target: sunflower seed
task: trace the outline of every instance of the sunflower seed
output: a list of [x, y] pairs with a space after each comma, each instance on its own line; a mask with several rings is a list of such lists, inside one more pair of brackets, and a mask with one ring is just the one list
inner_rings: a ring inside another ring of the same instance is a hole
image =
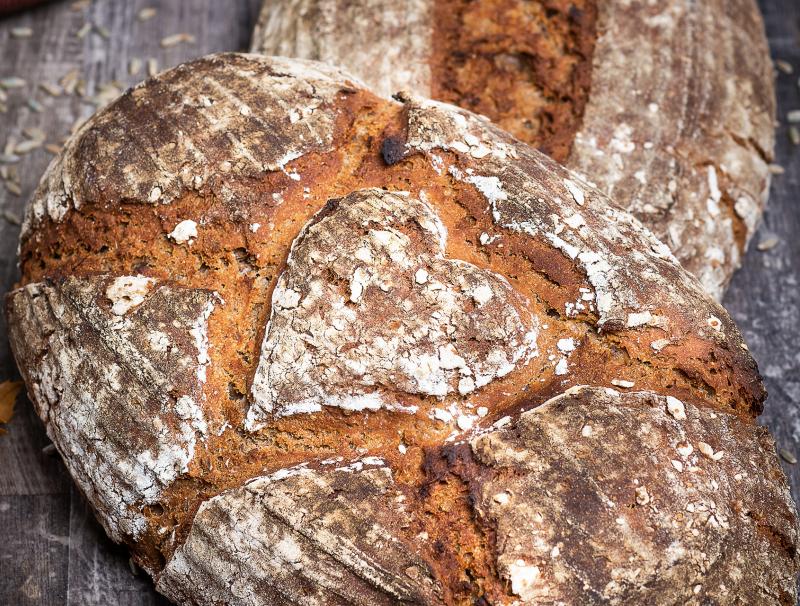
[[79, 39], [83, 39], [90, 32], [92, 28], [92, 24], [89, 22], [85, 22], [81, 28], [76, 32], [76, 37]]
[[46, 139], [46, 135], [44, 131], [40, 128], [36, 127], [27, 127], [23, 129], [23, 133], [30, 139], [43, 141]]
[[784, 60], [779, 59], [774, 62], [777, 69], [782, 72], [786, 74], [792, 74], [794, 70], [792, 65], [788, 62]]
[[76, 83], [74, 92], [81, 97], [86, 97], [86, 81], [83, 79], [79, 79]]
[[3, 151], [7, 155], [11, 155], [18, 141], [11, 135], [7, 140]]
[[6, 92], [0, 86], [0, 102], [5, 102], [8, 100], [8, 96]]
[[59, 97], [63, 93], [63, 89], [59, 85], [44, 82], [39, 84], [40, 88], [49, 95], [55, 97]]
[[42, 147], [43, 141], [39, 140], [26, 140], [16, 145], [14, 151], [18, 155], [24, 155], [41, 147]]
[[80, 73], [77, 69], [73, 69], [63, 76], [59, 81], [59, 85], [61, 86], [65, 93], [69, 94], [73, 94], [79, 78]]
[[130, 75], [138, 75], [141, 70], [142, 66], [142, 61], [137, 58], [132, 58], [129, 64], [129, 71], [128, 69]]
[[779, 242], [779, 239], [776, 237], [768, 237], [757, 244], [757, 249], [762, 252], [770, 250], [776, 246]]
[[152, 7], [147, 7], [140, 10], [137, 16], [137, 19], [142, 22], [150, 19], [156, 16], [158, 10]]
[[153, 58], [149, 58], [147, 61], [147, 71], [149, 77], [155, 77], [158, 73], [158, 63], [157, 59]]
[[0, 88], [9, 89], [13, 89], [25, 87], [27, 83], [24, 79], [17, 77], [9, 77], [7, 78], [0, 79]]
[[800, 145], [800, 130], [795, 126], [789, 127], [789, 136], [790, 140], [793, 145]]
[[41, 103], [32, 98], [29, 98], [26, 103], [29, 108], [36, 113], [40, 113], [45, 110]]
[[49, 143], [44, 145], [44, 149], [48, 152], [54, 155], [56, 155], [60, 153], [62, 148], [58, 144]]
[[11, 37], [16, 38], [28, 38], [32, 37], [33, 33], [32, 28], [28, 27], [15, 27], [10, 30]]
[[784, 448], [780, 448], [779, 451], [780, 456], [788, 463], [793, 465], [798, 463], [798, 461], [796, 457], [793, 453], [789, 451]]
[[21, 220], [19, 216], [8, 210], [4, 210], [2, 214], [4, 218], [8, 223], [13, 225], [17, 225], [17, 226], [21, 224]]
[[161, 40], [160, 44], [162, 48], [170, 48], [182, 43], [188, 43], [190, 44], [195, 42], [195, 38], [192, 34], [184, 33], [180, 33], [165, 37]]
[[786, 118], [789, 123], [800, 123], [800, 109], [795, 109], [787, 112]]
[[103, 38], [107, 40], [109, 39], [111, 35], [109, 30], [105, 27], [100, 25], [95, 25], [94, 28], [95, 32], [97, 33]]
[[781, 175], [785, 173], [785, 169], [783, 166], [776, 164], [770, 164], [768, 167], [770, 174], [777, 175]]
[[12, 194], [16, 196], [21, 196], [22, 191], [19, 185], [13, 182], [9, 181], [5, 181], [5, 186], [8, 191]]
[[19, 162], [20, 158], [19, 156], [12, 154], [0, 153], [0, 163], [6, 164], [10, 164], [14, 163]]

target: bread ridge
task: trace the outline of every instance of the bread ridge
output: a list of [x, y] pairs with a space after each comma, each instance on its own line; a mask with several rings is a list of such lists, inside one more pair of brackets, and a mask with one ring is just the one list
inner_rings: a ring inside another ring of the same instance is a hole
[[[469, 112], [422, 99], [384, 100], [364, 90], [344, 74], [311, 63], [234, 54], [207, 57], [162, 74], [127, 93], [86, 124], [57, 158], [31, 204], [45, 211], [31, 212], [21, 241], [23, 284], [6, 298], [12, 345], [34, 403], [75, 478], [80, 478], [80, 455], [62, 435], [73, 428], [58, 416], [78, 400], [62, 373], [42, 372], [75, 332], [62, 310], [71, 305], [87, 343], [99, 345], [93, 358], [125, 356], [99, 329], [117, 315], [132, 322], [148, 314], [160, 289], [203, 294], [215, 302], [198, 341], [189, 324], [169, 341], [187, 343], [189, 356], [206, 369], [195, 400], [201, 413], [179, 406], [181, 385], [166, 390], [164, 410], [154, 415], [162, 427], [121, 428], [130, 441], [127, 452], [110, 454], [112, 466], [140, 456], [155, 439], [163, 453], [187, 452], [193, 438], [194, 449], [184, 471], [183, 458], [169, 459], [177, 477], [165, 480], [155, 495], [135, 499], [128, 513], [143, 526], [135, 533], [115, 519], [94, 478], [80, 485], [111, 534], [131, 546], [135, 559], [157, 578], [191, 536], [198, 510], [218, 495], [237, 490], [251, 479], [327, 458], [350, 462], [379, 456], [404, 494], [434, 509], [415, 530], [430, 534], [445, 520], [458, 526], [466, 545], [442, 545], [452, 557], [439, 564], [426, 539], [416, 539], [424, 553], [401, 554], [408, 562], [422, 557], [439, 586], [425, 600], [466, 601], [464, 570], [474, 566], [476, 589], [509, 598], [508, 579], [495, 569], [491, 530], [472, 521], [472, 507], [460, 479], [436, 481], [448, 436], [461, 441], [581, 383], [609, 386], [634, 378], [637, 389], [667, 393], [710, 413], [732, 415], [750, 432], [765, 396], [756, 369], [733, 322], [644, 227], [575, 175]], [[274, 420], [256, 433], [243, 430], [248, 394], [270, 310], [269, 300], [305, 225], [341, 212], [329, 201], [369, 190], [397, 205], [397, 191], [429, 204], [447, 230], [444, 256], [502, 276], [526, 300], [525, 311], [540, 321], [536, 359], [481, 388], [467, 405], [404, 394], [420, 414], [328, 410]], [[114, 302], [108, 285], [125, 275], [153, 281], [141, 296], [135, 288]], [[46, 290], [61, 326], [43, 325], [29, 291]], [[152, 357], [160, 338], [147, 320], [132, 345]], [[186, 603], [203, 602], [166, 578], [159, 585]], [[776, 492], [787, 497], [773, 452], [766, 451]], [[224, 125], [224, 133], [213, 134], [195, 112], [207, 111]], [[121, 430], [118, 419], [105, 415], [98, 422], [109, 433]], [[81, 166], [91, 166], [97, 178], [74, 179]], [[46, 213], [51, 189], [61, 202], [53, 215]], [[195, 223], [186, 240], [175, 227], [186, 220]], [[124, 148], [115, 133], [131, 124]], [[61, 302], [76, 287], [87, 295]], [[164, 195], [156, 202], [149, 198], [155, 184]], [[111, 472], [104, 485], [124, 480]], [[61, 389], [40, 390], [48, 379]], [[101, 393], [98, 402], [114, 400]]]

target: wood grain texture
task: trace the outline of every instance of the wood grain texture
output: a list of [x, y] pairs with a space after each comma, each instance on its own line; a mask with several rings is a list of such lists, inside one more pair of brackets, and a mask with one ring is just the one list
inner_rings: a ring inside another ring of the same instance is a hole
[[[29, 404], [21, 397], [8, 433], [0, 438], [0, 459], [5, 463], [0, 471], [0, 603], [164, 605], [166, 601], [156, 594], [148, 577], [131, 575], [127, 553], [111, 544], [68, 479], [60, 461], [40, 453], [48, 438]], [[144, 76], [127, 76], [129, 59], [157, 57], [162, 68], [211, 51], [245, 49], [261, 1], [162, 0], [118, 2], [97, 0], [87, 12], [72, 12], [66, 0], [0, 21], [0, 78], [15, 75], [32, 82], [54, 82], [71, 69], [80, 68], [91, 96], [100, 84], [116, 78], [128, 86]], [[778, 162], [786, 168], [786, 174], [775, 177], [765, 223], [754, 239], [754, 245], [774, 235], [780, 239], [777, 246], [763, 253], [752, 247], [724, 302], [739, 324], [765, 376], [770, 395], [763, 418], [782, 447], [797, 454], [800, 449], [800, 357], [796, 346], [800, 323], [800, 226], [800, 149], [789, 144], [784, 116], [788, 110], [800, 107], [799, 73], [778, 76], [779, 115], [784, 123], [778, 130]], [[29, 85], [26, 89], [9, 91], [8, 113], [0, 115], [0, 149], [11, 134], [21, 141], [24, 127], [38, 126], [47, 132], [49, 142], [65, 137], [77, 116], [88, 116], [94, 108], [72, 97], [51, 98]], [[0, 295], [5, 295], [17, 278], [15, 255], [19, 227], [4, 218], [5, 211], [21, 218], [24, 201], [32, 192], [51, 156], [41, 149], [31, 153], [18, 165], [23, 196], [13, 196], [0, 184]], [[791, 0], [761, 0], [774, 58], [787, 60], [800, 70], [800, 5]], [[6, 338], [4, 320], [0, 314], [0, 380], [17, 376]], [[196, 44], [161, 49], [162, 37], [184, 31], [197, 36]], [[87, 19], [110, 29], [109, 41], [93, 32], [81, 40], [74, 35]], [[800, 466], [784, 464], [796, 501], [800, 495]], [[159, 7], [158, 17], [143, 23], [136, 21], [136, 13], [146, 5]], [[10, 29], [19, 26], [31, 26], [36, 34], [30, 39], [11, 39]], [[38, 114], [25, 106], [25, 98], [34, 93], [46, 109]], [[27, 581], [33, 570], [38, 576], [38, 595]]]

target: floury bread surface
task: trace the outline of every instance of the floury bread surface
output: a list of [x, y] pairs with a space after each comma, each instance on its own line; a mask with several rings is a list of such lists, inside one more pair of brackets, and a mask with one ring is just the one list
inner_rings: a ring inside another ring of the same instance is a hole
[[12, 345], [34, 404], [71, 473], [112, 538], [124, 542], [166, 595], [183, 604], [241, 604], [794, 603], [797, 535], [796, 513], [769, 437], [755, 422], [765, 396], [755, 365], [730, 318], [647, 229], [574, 174], [469, 111], [408, 96], [394, 102], [374, 95], [345, 73], [313, 62], [229, 54], [206, 57], [161, 74], [122, 96], [84, 125], [53, 162], [30, 204], [20, 244], [21, 285], [5, 301]]
[[344, 67], [386, 97], [401, 90], [453, 103], [487, 116], [519, 139], [532, 144], [586, 178], [647, 225], [716, 298], [720, 299], [759, 221], [769, 190], [768, 162], [773, 158], [775, 109], [773, 70], [756, 0], [710, 0], [698, 3], [679, 0], [417, 0], [399, 3], [393, 0], [265, 0], [251, 49], [266, 54], [320, 60]]

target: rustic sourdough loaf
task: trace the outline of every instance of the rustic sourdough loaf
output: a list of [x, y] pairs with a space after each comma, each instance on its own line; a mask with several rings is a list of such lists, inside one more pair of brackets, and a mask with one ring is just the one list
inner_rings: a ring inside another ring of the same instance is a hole
[[393, 0], [266, 0], [253, 38], [253, 51], [325, 61], [344, 67], [385, 96], [403, 90], [453, 103], [487, 116], [516, 137], [535, 146], [590, 180], [649, 227], [716, 298], [720, 299], [762, 214], [769, 187], [768, 164], [773, 156], [775, 107], [772, 68], [756, 0], [707, 0], [699, 3], [680, 0], [501, 0], [414, 0], [406, 3]]
[[228, 54], [204, 58], [170, 70], [129, 91], [85, 124], [53, 162], [29, 205], [20, 244], [21, 285], [6, 300], [12, 346], [33, 401], [65, 463], [111, 537], [125, 543], [167, 596], [182, 604], [298, 604], [733, 603], [794, 604], [798, 533], [795, 510], [769, 434], [754, 422], [766, 397], [754, 362], [730, 318], [647, 229], [574, 174], [474, 113], [419, 98], [382, 99], [336, 68], [308, 61]]

